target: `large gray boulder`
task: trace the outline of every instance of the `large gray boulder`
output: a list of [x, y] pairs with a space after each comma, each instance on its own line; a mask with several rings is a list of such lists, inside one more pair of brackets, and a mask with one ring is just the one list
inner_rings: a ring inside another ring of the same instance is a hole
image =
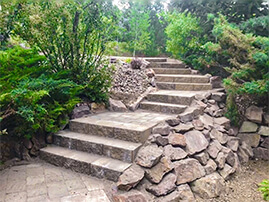
[[253, 122], [258, 123], [262, 123], [262, 118], [263, 112], [262, 108], [256, 107], [258, 106], [251, 105], [250, 107], [246, 109], [245, 116], [247, 119]]
[[244, 121], [243, 124], [242, 124], [240, 129], [239, 132], [244, 133], [250, 133], [254, 132], [253, 133], [257, 132], [258, 126], [258, 125], [252, 122], [246, 121]]
[[200, 152], [205, 149], [206, 149], [208, 145], [208, 141], [207, 140], [201, 132], [192, 130], [184, 134], [184, 135], [186, 139], [186, 152], [187, 152], [191, 155], [195, 154], [196, 153]]
[[136, 158], [136, 163], [141, 166], [148, 168], [150, 168], [157, 164], [161, 158], [163, 151], [164, 150], [156, 145], [149, 145], [145, 147], [139, 150], [139, 151]]
[[109, 107], [110, 111], [123, 112], [124, 112], [128, 111], [127, 107], [119, 100], [115, 100], [111, 98], [109, 98]]

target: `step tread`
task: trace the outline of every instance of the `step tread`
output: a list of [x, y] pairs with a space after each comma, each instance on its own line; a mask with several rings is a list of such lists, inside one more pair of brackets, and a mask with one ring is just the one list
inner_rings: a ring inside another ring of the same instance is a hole
[[194, 78], [208, 78], [208, 77], [201, 75], [187, 74], [156, 74], [157, 77], [179, 77]]
[[98, 136], [87, 134], [79, 133], [67, 130], [63, 130], [65, 131], [61, 131], [55, 135], [59, 136], [83, 141], [85, 141], [90, 143], [99, 144], [100, 144], [117, 148], [128, 150], [132, 151], [137, 149], [137, 148], [141, 146], [141, 144], [117, 139], [107, 138], [109, 137]]
[[164, 95], [171, 96], [186, 97], [192, 97], [198, 94], [201, 94], [209, 92], [207, 91], [188, 91], [172, 90], [158, 90], [158, 91], [150, 93], [148, 94], [151, 95]]
[[118, 160], [98, 155], [79, 151], [53, 145], [51, 145], [41, 149], [42, 152], [50, 153], [51, 154], [64, 157], [66, 158], [84, 162], [95, 166], [102, 167], [115, 171], [120, 172], [122, 172], [128, 168], [131, 164]]
[[170, 107], [174, 107], [185, 108], [188, 106], [184, 105], [176, 104], [166, 103], [158, 102], [148, 101], [144, 101], [140, 103], [142, 104], [157, 105]]
[[157, 82], [155, 83], [159, 84], [157, 83], [164, 84], [179, 85], [212, 85], [209, 83], [188, 83], [174, 82]]

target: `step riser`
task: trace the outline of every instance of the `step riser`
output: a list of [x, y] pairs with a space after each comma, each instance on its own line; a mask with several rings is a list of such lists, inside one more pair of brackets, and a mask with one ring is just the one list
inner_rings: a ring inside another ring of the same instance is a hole
[[210, 80], [206, 77], [201, 78], [193, 77], [183, 77], [185, 76], [179, 77], [181, 76], [176, 77], [162, 76], [158, 76], [157, 74], [156, 79], [159, 82], [173, 82], [190, 83], [208, 83], [209, 81]]
[[156, 102], [168, 103], [175, 104], [186, 105], [190, 105], [194, 98], [195, 97], [183, 97], [168, 95], [149, 94], [147, 97], [148, 102], [149, 101]]
[[146, 141], [150, 134], [151, 130], [151, 128], [148, 129], [144, 131], [140, 131], [130, 130], [118, 128], [109, 127], [105, 126], [93, 125], [89, 123], [85, 123], [77, 122], [71, 120], [69, 124], [70, 130], [75, 132], [99, 136], [106, 137], [128, 141], [139, 143], [143, 143]]
[[206, 85], [206, 84], [204, 85], [200, 84], [202, 85], [183, 84], [179, 84], [163, 83], [158, 83], [157, 81], [157, 86], [159, 89], [166, 90], [172, 90], [189, 91], [194, 91], [211, 90], [212, 88], [212, 86], [210, 84]]
[[143, 103], [141, 103], [140, 106], [141, 109], [153, 111], [163, 113], [179, 114], [181, 113], [186, 109], [182, 107], [183, 108], [178, 107], [166, 106], [162, 106], [157, 104], [155, 105]]
[[153, 69], [156, 75], [157, 74], [191, 74], [191, 70], [187, 69], [176, 69], [160, 68], [153, 68]]
[[111, 158], [116, 159], [130, 163], [132, 163], [139, 148], [133, 151], [132, 150], [128, 150], [121, 148], [114, 147], [106, 145], [89, 142], [76, 139], [72, 139], [70, 138], [57, 135], [54, 135], [54, 144], [59, 146], [64, 147], [75, 150], [91, 153], [106, 156]]
[[72, 159], [67, 158], [62, 156], [49, 153], [41, 150], [40, 153], [40, 158], [54, 165], [64, 167], [80, 173], [83, 173], [97, 177], [107, 179], [116, 182], [122, 173], [112, 170], [107, 169], [103, 167], [98, 166], [88, 163]]
[[152, 68], [186, 68], [185, 64], [181, 63], [177, 63], [173, 64], [169, 63], [151, 63], [150, 66]]

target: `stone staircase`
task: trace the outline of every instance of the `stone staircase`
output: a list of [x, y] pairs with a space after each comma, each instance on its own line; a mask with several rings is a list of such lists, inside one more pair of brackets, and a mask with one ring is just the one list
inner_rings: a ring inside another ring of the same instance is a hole
[[147, 58], [156, 74], [157, 85], [160, 90], [149, 94], [146, 100], [141, 103], [140, 109], [135, 112], [106, 112], [85, 117], [71, 120], [69, 124], [69, 129], [61, 131], [54, 135], [53, 144], [41, 149], [40, 153], [40, 157], [48, 162], [58, 166], [66, 167], [75, 171], [110, 180], [117, 181], [120, 175], [131, 165], [135, 158], [137, 152], [142, 145], [147, 139], [151, 133], [152, 128], [162, 121], [175, 116], [175, 115], [183, 112], [190, 104], [199, 90], [210, 90], [211, 86], [207, 77], [198, 75], [192, 75], [191, 70], [186, 68], [184, 64], [177, 62], [171, 62], [164, 58]]
[[149, 94], [143, 102], [141, 102], [140, 107], [141, 109], [164, 113], [180, 114], [180, 113], [184, 112], [186, 108], [190, 105], [196, 94], [212, 89], [212, 85], [209, 83], [209, 79], [207, 76], [192, 74], [192, 71], [185, 66], [182, 62], [176, 61], [167, 61], [167, 59], [162, 59], [158, 61], [151, 62], [150, 66], [154, 71], [156, 75], [156, 83], [159, 91]]

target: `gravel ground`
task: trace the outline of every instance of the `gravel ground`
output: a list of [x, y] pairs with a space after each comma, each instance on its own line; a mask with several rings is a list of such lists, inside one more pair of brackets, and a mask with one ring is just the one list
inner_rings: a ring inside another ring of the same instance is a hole
[[203, 200], [199, 199], [196, 201], [201, 202], [256, 202], [264, 202], [261, 192], [258, 191], [258, 184], [264, 179], [269, 179], [269, 163], [268, 161], [256, 160], [251, 160], [246, 164], [242, 166], [242, 168], [241, 172], [234, 175], [231, 179], [226, 182], [227, 186], [227, 188], [226, 193], [215, 199], [209, 200]]

